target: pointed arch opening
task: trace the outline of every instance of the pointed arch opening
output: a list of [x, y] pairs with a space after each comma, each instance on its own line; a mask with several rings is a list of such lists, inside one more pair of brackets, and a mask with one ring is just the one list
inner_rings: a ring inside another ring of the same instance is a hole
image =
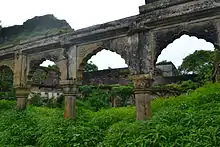
[[32, 61], [30, 65], [31, 67], [31, 68], [28, 75], [28, 79], [30, 82], [32, 87], [38, 88], [40, 90], [47, 90], [52, 91], [59, 88], [60, 72], [59, 68], [55, 63], [54, 61], [50, 59], [45, 59], [45, 58], [38, 61]]
[[43, 58], [43, 59], [36, 61], [36, 60], [31, 62], [30, 65], [31, 69], [29, 72], [28, 77], [28, 81], [30, 85], [31, 89], [30, 88], [31, 93], [28, 97], [28, 102], [31, 104], [39, 106], [43, 105], [45, 106], [52, 107], [61, 106], [61, 104], [63, 100], [62, 94], [63, 94], [59, 84], [60, 82], [60, 77], [61, 73], [59, 68], [55, 62], [55, 60], [48, 58]]
[[129, 83], [129, 80], [123, 77], [128, 77], [129, 73], [129, 69], [125, 59], [122, 58], [122, 56], [114, 51], [104, 48], [97, 48], [97, 49], [90, 53], [85, 57], [84, 58], [79, 65], [78, 71], [77, 72], [77, 76], [82, 83], [80, 84], [87, 85], [98, 85], [103, 84], [101, 85], [119, 84], [124, 85]]
[[175, 38], [173, 42], [169, 44], [163, 49], [161, 51], [156, 57], [157, 61], [155, 65], [156, 72], [161, 76], [170, 77], [175, 77], [185, 75], [187, 75], [185, 80], [189, 79], [189, 80], [199, 74], [202, 74], [203, 71], [203, 75], [208, 77], [211, 78], [214, 66], [214, 60], [215, 48], [213, 44], [214, 43], [209, 42], [204, 39], [198, 38], [195, 36], [190, 36], [186, 34], [182, 34], [179, 38]]

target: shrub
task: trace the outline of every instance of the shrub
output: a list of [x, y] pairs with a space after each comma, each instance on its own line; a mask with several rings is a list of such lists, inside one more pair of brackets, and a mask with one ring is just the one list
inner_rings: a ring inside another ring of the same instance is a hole
[[29, 102], [31, 105], [38, 106], [43, 106], [51, 108], [57, 108], [55, 107], [63, 108], [64, 106], [64, 95], [62, 95], [56, 98], [52, 97], [53, 98], [44, 97], [40, 97], [42, 96], [38, 93], [33, 93], [31, 99], [30, 97]]
[[94, 111], [97, 111], [101, 109], [102, 108], [108, 108], [110, 107], [109, 100], [109, 96], [107, 92], [102, 91], [98, 89], [94, 90], [93, 91], [93, 92], [89, 94], [89, 96], [87, 98], [83, 99], [84, 103], [91, 107]]
[[155, 95], [159, 96], [160, 97], [177, 96], [178, 96], [185, 93], [185, 94], [189, 93], [189, 92], [194, 90], [200, 86], [200, 84], [195, 82], [193, 82], [190, 80], [186, 81], [184, 81], [180, 83], [171, 84], [163, 85], [153, 85], [151, 89], [152, 94]]
[[112, 105], [110, 101], [113, 99], [117, 98], [118, 101], [120, 101], [120, 105], [118, 106], [124, 106], [131, 105], [135, 102], [131, 101], [133, 100], [133, 87], [130, 85], [126, 86], [116, 85], [102, 85], [100, 86], [81, 86], [79, 89], [79, 90], [83, 96], [82, 101], [88, 106], [92, 107], [92, 109], [96, 111], [102, 108], [108, 108]]
[[156, 99], [151, 102], [153, 116], [149, 119], [145, 121], [135, 121], [135, 107], [126, 107], [106, 109], [101, 109], [97, 112], [91, 111], [85, 108], [82, 101], [77, 101], [77, 104], [82, 104], [77, 106], [77, 120], [74, 121], [63, 118], [63, 109], [59, 108], [53, 108], [29, 106], [25, 111], [17, 111], [14, 108], [16, 103], [14, 101], [0, 100], [0, 146], [77, 146], [88, 147], [92, 146], [107, 147], [148, 146], [156, 147], [159, 146], [197, 146], [201, 147], [206, 146], [220, 146], [220, 115], [219, 117], [220, 111], [220, 84], [208, 84], [203, 87], [191, 92], [187, 95], [183, 95], [176, 97], [172, 97], [168, 99]]

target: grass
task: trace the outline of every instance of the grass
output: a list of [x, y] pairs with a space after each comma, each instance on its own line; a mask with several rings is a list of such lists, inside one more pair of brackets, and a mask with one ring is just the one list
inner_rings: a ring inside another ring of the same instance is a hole
[[128, 107], [105, 109], [100, 110], [97, 112], [92, 111], [80, 105], [77, 109], [77, 120], [75, 121], [63, 119], [63, 110], [61, 109], [29, 106], [25, 111], [18, 111], [14, 110], [15, 102], [2, 100], [0, 102], [0, 146], [46, 146], [50, 147], [69, 146], [80, 146], [116, 147], [118, 146], [123, 147], [134, 146], [141, 147], [149, 146], [154, 147], [163, 146], [172, 147], [181, 146], [200, 147], [205, 146], [216, 147], [220, 146], [220, 84], [208, 84], [203, 87], [199, 88], [187, 95], [182, 95], [178, 97], [172, 97], [168, 99], [158, 99], [152, 101], [152, 109], [153, 115], [151, 119], [144, 121], [135, 121], [135, 107]]

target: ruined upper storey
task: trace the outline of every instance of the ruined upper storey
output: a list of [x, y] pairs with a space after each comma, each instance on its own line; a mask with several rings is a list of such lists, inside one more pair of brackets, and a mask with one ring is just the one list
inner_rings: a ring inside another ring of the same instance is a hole
[[[203, 8], [208, 8], [208, 6], [213, 5], [218, 5], [219, 8], [219, 0], [147, 0], [145, 1], [150, 1], [144, 5], [139, 7], [139, 10], [141, 14], [157, 10], [161, 9], [170, 8], [168, 9], [173, 10], [175, 8], [179, 8], [179, 11], [181, 11], [185, 8], [183, 7], [188, 7], [188, 10], [197, 9], [197, 10]], [[164, 15], [166, 15], [165, 13]]]

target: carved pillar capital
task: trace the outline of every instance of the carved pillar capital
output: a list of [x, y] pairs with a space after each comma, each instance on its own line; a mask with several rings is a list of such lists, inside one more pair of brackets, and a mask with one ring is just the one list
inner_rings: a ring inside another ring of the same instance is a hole
[[20, 110], [24, 110], [26, 107], [26, 101], [30, 92], [30, 89], [26, 87], [16, 87], [16, 92], [17, 104], [17, 108]]
[[76, 84], [77, 86], [76, 81], [77, 80], [62, 80], [61, 82], [60, 80], [60, 85], [63, 91], [65, 96], [76, 96], [76, 91], [77, 93]]
[[16, 90], [16, 97], [19, 98], [25, 98], [26, 96], [26, 99], [29, 94], [30, 90], [30, 88], [26, 87], [17, 87], [15, 88]]
[[133, 81], [134, 85], [134, 92], [137, 93], [144, 93], [148, 91], [149, 91], [149, 89], [151, 86], [154, 80], [153, 81], [153, 77], [152, 74], [141, 74], [137, 75], [134, 75], [131, 77]]

